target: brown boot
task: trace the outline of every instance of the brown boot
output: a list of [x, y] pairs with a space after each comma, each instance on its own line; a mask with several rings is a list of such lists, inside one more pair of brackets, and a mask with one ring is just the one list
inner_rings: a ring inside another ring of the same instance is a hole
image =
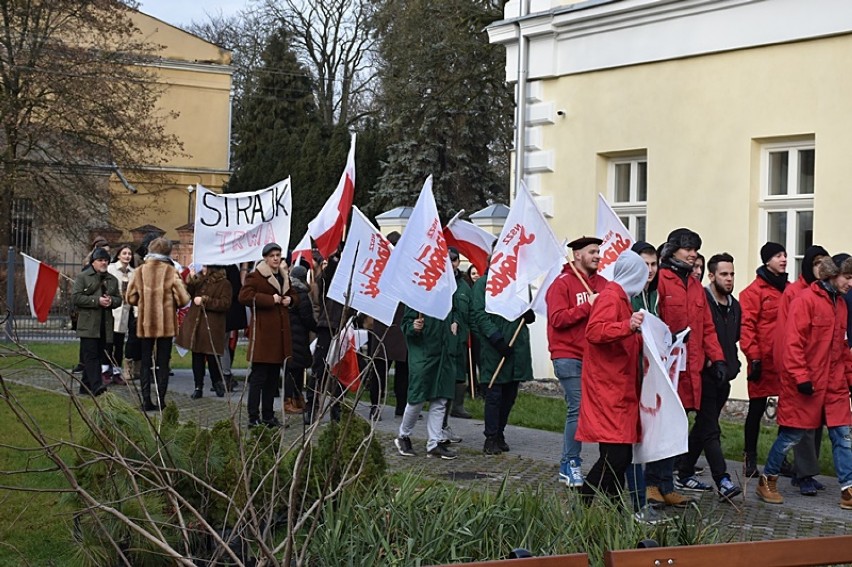
[[841, 491], [840, 508], [847, 510], [852, 510], [852, 487], [847, 487]]
[[666, 505], [678, 508], [686, 508], [697, 501], [678, 492], [674, 491], [663, 495], [664, 500]]
[[759, 498], [765, 502], [771, 504], [781, 504], [785, 501], [778, 491], [777, 486], [778, 475], [766, 475], [764, 474], [759, 477], [759, 481], [756, 492]]
[[297, 407], [294, 403], [293, 398], [286, 398], [284, 405], [284, 410], [286, 414], [302, 414], [303, 410]]

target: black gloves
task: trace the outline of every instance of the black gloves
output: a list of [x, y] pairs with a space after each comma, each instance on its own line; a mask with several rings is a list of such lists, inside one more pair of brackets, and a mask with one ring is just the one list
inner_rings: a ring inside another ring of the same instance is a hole
[[762, 364], [761, 360], [754, 360], [749, 363], [749, 372], [747, 376], [747, 381], [757, 382], [761, 379]]
[[811, 396], [814, 392], [813, 385], [811, 381], [807, 381], [802, 383], [797, 383], [796, 388], [801, 394]]
[[711, 367], [711, 371], [717, 385], [722, 386], [728, 382], [728, 367], [725, 361], [717, 361], [712, 363]]
[[522, 316], [523, 320], [526, 325], [529, 325], [535, 322], [536, 318], [535, 312], [534, 311], [530, 309], [525, 312]]
[[502, 335], [498, 332], [490, 336], [488, 340], [492, 347], [500, 353], [504, 358], [508, 358], [512, 354], [513, 350], [511, 346], [508, 345]]

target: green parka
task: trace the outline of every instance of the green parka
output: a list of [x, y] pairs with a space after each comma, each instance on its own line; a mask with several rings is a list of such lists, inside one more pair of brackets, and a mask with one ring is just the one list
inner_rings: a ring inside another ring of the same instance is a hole
[[424, 327], [420, 332], [414, 330], [413, 324], [419, 313], [406, 306], [402, 321], [401, 328], [406, 340], [408, 355], [409, 376], [408, 403], [416, 404], [438, 398], [453, 399], [455, 389], [455, 380], [454, 367], [449, 358], [452, 311], [444, 321], [423, 315]]
[[[113, 343], [113, 334], [114, 322], [112, 309], [122, 305], [122, 299], [119, 289], [119, 281], [107, 272], [99, 273], [90, 264], [75, 278], [72, 290], [72, 300], [79, 313], [76, 332], [79, 338], [100, 338], [102, 317], [105, 321], [105, 339], [108, 344]], [[99, 298], [105, 294], [110, 297], [111, 303], [108, 307], [100, 307]]]
[[450, 372], [453, 374], [456, 382], [465, 382], [467, 378], [467, 362], [468, 340], [471, 329], [470, 317], [471, 299], [472, 288], [463, 277], [457, 274], [456, 281], [457, 288], [453, 296], [452, 309], [450, 314], [451, 322], [456, 322], [458, 326], [456, 335], [450, 333], [448, 339]]
[[[485, 311], [485, 289], [487, 276], [483, 274], [475, 283], [472, 290], [471, 315], [472, 329], [480, 339], [480, 383], [489, 384], [502, 356], [489, 342], [489, 337], [502, 336], [508, 345], [523, 318], [511, 321]], [[494, 383], [499, 384], [533, 380], [533, 375], [529, 334], [528, 328], [524, 325], [518, 335], [513, 346], [513, 352], [506, 360]]]

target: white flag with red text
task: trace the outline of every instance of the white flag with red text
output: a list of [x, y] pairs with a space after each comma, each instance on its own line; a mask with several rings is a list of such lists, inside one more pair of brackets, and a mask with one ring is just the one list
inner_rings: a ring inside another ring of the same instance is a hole
[[452, 296], [456, 289], [456, 284], [432, 189], [432, 178], [430, 174], [424, 185], [402, 235], [392, 253], [379, 281], [380, 293], [388, 293], [417, 312], [442, 320], [448, 315], [452, 307]]
[[393, 246], [372, 224], [357, 207], [353, 207], [352, 220], [346, 244], [342, 252], [339, 264], [328, 290], [328, 297], [376, 319], [388, 326], [392, 325], [398, 300], [386, 291], [381, 291], [378, 284], [390, 257]]
[[308, 225], [308, 233], [313, 239], [320, 254], [325, 258], [330, 257], [337, 249], [343, 238], [354, 197], [355, 183], [355, 157], [356, 135], [352, 134], [350, 147], [344, 171], [335, 190], [318, 214]]
[[641, 441], [633, 447], [634, 463], [647, 463], [686, 453], [688, 449], [688, 420], [675, 386], [669, 376], [670, 368], [678, 366], [670, 363], [677, 359], [677, 353], [672, 350], [677, 347], [677, 342], [673, 345], [671, 333], [665, 323], [657, 317], [643, 310], [644, 318], [641, 328], [643, 340], [643, 359], [644, 377], [639, 401], [640, 405]]
[[562, 265], [564, 258], [563, 249], [524, 183], [521, 184], [492, 254], [486, 284], [486, 311], [514, 321], [532, 306], [530, 286], [541, 276], [550, 272], [556, 264]]
[[488, 258], [491, 253], [493, 245], [497, 237], [472, 223], [458, 218], [464, 211], [462, 210], [448, 222], [444, 230], [444, 235], [449, 247], [454, 247], [474, 265], [481, 275], [486, 272], [488, 265]]
[[631, 247], [636, 241], [633, 236], [610, 206], [603, 195], [599, 194], [596, 225], [596, 236], [604, 241], [600, 246], [600, 260], [598, 266], [598, 274], [609, 280], [613, 279], [614, 264], [620, 254]]

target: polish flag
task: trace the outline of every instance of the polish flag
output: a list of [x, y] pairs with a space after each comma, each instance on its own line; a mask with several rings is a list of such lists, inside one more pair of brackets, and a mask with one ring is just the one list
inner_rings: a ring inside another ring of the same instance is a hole
[[331, 373], [340, 383], [344, 388], [354, 392], [360, 388], [360, 373], [357, 356], [356, 337], [353, 324], [354, 318], [350, 318], [341, 332], [334, 336], [330, 344], [326, 360]]
[[24, 258], [25, 279], [29, 304], [32, 315], [40, 322], [47, 322], [49, 311], [59, 286], [59, 272], [54, 268], [40, 261], [25, 254], [21, 253]]
[[464, 212], [463, 209], [451, 219], [443, 230], [445, 239], [449, 247], [454, 247], [474, 265], [481, 275], [485, 274], [488, 267], [488, 258], [497, 237], [474, 224], [468, 221], [458, 219]]
[[304, 259], [312, 269], [313, 265], [313, 256], [310, 235], [307, 231], [306, 233], [294, 249], [291, 256], [291, 265], [294, 266], [298, 265], [300, 259]]
[[356, 135], [352, 133], [350, 148], [345, 169], [335, 190], [326, 202], [320, 212], [308, 225], [308, 233], [315, 242], [320, 254], [325, 258], [330, 257], [337, 249], [342, 240], [353, 202], [355, 183], [355, 159]]

